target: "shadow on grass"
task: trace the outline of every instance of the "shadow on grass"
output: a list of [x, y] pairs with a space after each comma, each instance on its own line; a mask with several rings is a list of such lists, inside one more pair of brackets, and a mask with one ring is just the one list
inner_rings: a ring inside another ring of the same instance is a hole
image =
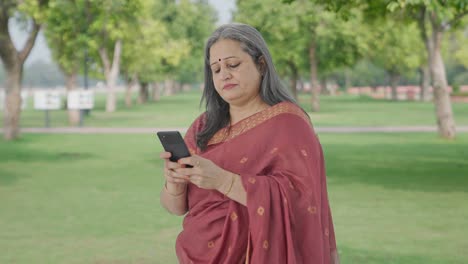
[[91, 159], [97, 158], [95, 154], [83, 152], [65, 151], [56, 152], [44, 150], [38, 150], [27, 145], [31, 142], [30, 138], [21, 138], [12, 142], [1, 142], [0, 153], [0, 185], [6, 185], [14, 183], [15, 181], [25, 176], [18, 174], [15, 170], [16, 166], [26, 166], [30, 163], [38, 162], [46, 164], [48, 163], [65, 162], [72, 162], [80, 160]]
[[334, 180], [334, 184], [341, 184], [360, 183], [381, 186], [385, 188], [407, 190], [438, 192], [468, 192], [468, 144], [440, 144], [427, 142], [427, 144], [361, 144], [326, 144], [325, 153], [327, 165], [327, 174], [329, 178]]
[[12, 149], [9, 148], [4, 146], [0, 151], [0, 164], [8, 162], [41, 162], [72, 161], [95, 158], [95, 155], [90, 153], [78, 152], [56, 152], [38, 151], [37, 149], [31, 150], [33, 149], [23, 148], [16, 146]]
[[433, 256], [415, 255], [395, 254], [395, 252], [386, 252], [374, 250], [370, 251], [359, 249], [338, 246], [340, 254], [340, 259], [342, 263], [347, 263], [352, 264], [356, 263], [377, 264], [395, 264], [399, 263], [412, 264], [418, 264], [422, 263], [427, 264], [437, 264], [444, 263], [461, 264], [466, 262], [461, 260], [447, 259], [442, 259], [434, 258]]
[[13, 171], [7, 170], [0, 168], [0, 186], [3, 186], [10, 185], [14, 183], [20, 178], [24, 178], [23, 176]]

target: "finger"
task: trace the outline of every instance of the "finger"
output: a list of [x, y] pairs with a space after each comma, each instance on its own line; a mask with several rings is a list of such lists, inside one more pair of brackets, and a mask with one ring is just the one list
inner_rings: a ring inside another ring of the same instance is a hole
[[174, 171], [179, 174], [182, 175], [190, 176], [199, 175], [200, 173], [200, 169], [196, 167], [192, 168], [183, 168], [175, 169]]
[[160, 158], [164, 159], [168, 159], [173, 155], [169, 152], [161, 152], [160, 154]]
[[190, 165], [194, 167], [198, 167], [200, 166], [203, 159], [200, 156], [195, 155], [188, 157], [179, 159], [178, 162], [179, 164]]
[[167, 176], [176, 179], [188, 180], [189, 177], [183, 174], [181, 174], [175, 171], [170, 170], [167, 172]]
[[168, 160], [166, 166], [166, 168], [173, 170], [177, 169], [182, 168], [182, 165], [176, 162], [173, 162]]

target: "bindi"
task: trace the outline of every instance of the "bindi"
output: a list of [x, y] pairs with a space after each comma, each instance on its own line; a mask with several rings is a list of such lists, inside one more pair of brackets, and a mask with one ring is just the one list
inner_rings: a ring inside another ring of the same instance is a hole
[[218, 60], [219, 61], [221, 61], [220, 57]]

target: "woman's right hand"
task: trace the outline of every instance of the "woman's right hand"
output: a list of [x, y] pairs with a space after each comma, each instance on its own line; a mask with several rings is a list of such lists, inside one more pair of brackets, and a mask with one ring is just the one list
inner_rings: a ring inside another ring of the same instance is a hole
[[164, 161], [164, 176], [167, 183], [166, 187], [172, 194], [173, 190], [175, 192], [181, 191], [181, 189], [185, 190], [185, 186], [189, 180], [187, 176], [176, 173], [175, 170], [183, 167], [183, 165], [179, 164], [180, 163], [170, 161], [169, 158], [171, 157], [171, 153], [169, 152], [163, 152], [161, 153], [160, 154], [160, 158], [165, 160]]
[[181, 168], [184, 166], [174, 162], [172, 162], [168, 159], [171, 157], [171, 153], [167, 152], [162, 152], [159, 157], [164, 160], [164, 176], [166, 181], [165, 186], [161, 191], [160, 198], [161, 205], [173, 214], [178, 215], [183, 215], [188, 211], [186, 195], [187, 185], [188, 180], [186, 176], [180, 175], [173, 170]]

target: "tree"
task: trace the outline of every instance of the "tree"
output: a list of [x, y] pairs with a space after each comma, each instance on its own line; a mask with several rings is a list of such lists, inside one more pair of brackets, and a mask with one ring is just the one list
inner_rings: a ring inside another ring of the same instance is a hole
[[[87, 18], [86, 13], [88, 6], [86, 1], [73, 1], [68, 0], [64, 1], [52, 1], [50, 4], [50, 11], [45, 28], [45, 34], [54, 59], [65, 76], [65, 82], [67, 91], [71, 91], [77, 89], [77, 78], [84, 60], [88, 41], [85, 32], [87, 24]], [[74, 109], [68, 109], [68, 113], [69, 125], [74, 126], [78, 126], [80, 119], [80, 110]]]
[[86, 33], [89, 38], [90, 55], [94, 57], [100, 58], [100, 65], [105, 76], [107, 89], [106, 112], [114, 112], [116, 109], [116, 96], [115, 87], [120, 70], [120, 62], [123, 46], [126, 41], [130, 31], [137, 26], [138, 18], [142, 10], [141, 0], [103, 0], [91, 1], [87, 0], [89, 8], [89, 27]]
[[[351, 7], [360, 6], [366, 9], [371, 16], [387, 15], [391, 18], [404, 16], [409, 21], [417, 21], [420, 28], [420, 34], [427, 51], [430, 70], [434, 94], [434, 102], [436, 110], [436, 116], [439, 135], [444, 138], [451, 139], [455, 138], [456, 130], [449, 93], [447, 86], [446, 72], [442, 54], [442, 42], [444, 33], [460, 26], [463, 19], [468, 13], [468, 0], [389, 0], [370, 0], [362, 1], [356, 0], [344, 1], [322, 0], [313, 0], [324, 4], [335, 10], [342, 10]], [[282, 0], [290, 2], [295, 0]]]
[[[6, 101], [4, 111], [4, 139], [9, 140], [16, 139], [19, 135], [19, 124], [21, 109], [21, 99], [20, 95], [21, 91], [22, 76], [24, 63], [33, 47], [42, 23], [46, 16], [47, 0], [31, 0], [25, 1], [3, 0], [0, 3], [0, 57], [7, 75], [6, 82]], [[15, 16], [20, 17], [30, 27], [29, 35], [23, 47], [19, 51], [13, 44], [8, 28], [9, 19], [14, 19]]]
[[392, 99], [397, 101], [397, 89], [401, 76], [413, 71], [421, 64], [422, 56], [419, 51], [423, 48], [418, 36], [418, 29], [416, 24], [403, 25], [401, 21], [389, 20], [376, 21], [376, 22], [370, 26], [369, 30], [373, 35], [368, 54], [374, 63], [386, 70], [390, 78], [390, 83], [392, 90]]
[[289, 77], [290, 88], [295, 98], [298, 99], [296, 86], [301, 75], [307, 71], [307, 65], [308, 61], [306, 56], [303, 56], [306, 52], [305, 48], [306, 44], [306, 40], [300, 31], [298, 21], [295, 17], [296, 16], [295, 7], [288, 5], [278, 5], [276, 1], [269, 0], [264, 2], [246, 1], [238, 1], [237, 6], [237, 11], [235, 14], [235, 20], [241, 22], [249, 24], [259, 30], [267, 43], [277, 69], [280, 75]]
[[[326, 76], [336, 69], [353, 65], [362, 56], [365, 46], [362, 37], [366, 34], [360, 31], [358, 27], [353, 27], [359, 19], [359, 13], [353, 10], [347, 22], [332, 12], [327, 11], [323, 6], [307, 0], [299, 0], [289, 4], [280, 4], [275, 1], [264, 1], [255, 3], [248, 1], [238, 1], [238, 15], [240, 19], [260, 29], [265, 38], [271, 40], [270, 45], [274, 54], [278, 55], [279, 65], [287, 65], [292, 75], [291, 79], [296, 80], [301, 65], [308, 65], [312, 90], [312, 111], [319, 111], [319, 96], [320, 92], [319, 75]], [[306, 64], [302, 61], [306, 57]]]
[[194, 1], [182, 0], [177, 4], [176, 15], [171, 28], [177, 35], [174, 39], [184, 39], [187, 41], [189, 50], [186, 55], [181, 57], [180, 63], [176, 70], [176, 79], [182, 83], [194, 83], [203, 81], [204, 59], [204, 48], [206, 40], [215, 29], [215, 23], [217, 19], [215, 9], [205, 0], [198, 0]]

